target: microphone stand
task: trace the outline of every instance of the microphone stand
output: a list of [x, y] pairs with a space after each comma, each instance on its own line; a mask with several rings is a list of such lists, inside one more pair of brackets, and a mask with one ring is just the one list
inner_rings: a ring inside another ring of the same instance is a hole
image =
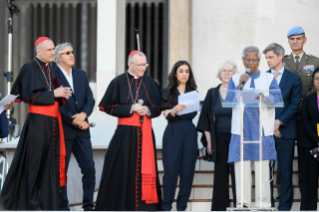
[[139, 33], [139, 29], [135, 29], [136, 33], [137, 45], [137, 50], [140, 51], [141, 51], [140, 48], [140, 44]]
[[[8, 94], [10, 94], [11, 86], [11, 82], [13, 81], [12, 60], [12, 22], [13, 16], [14, 14], [19, 15], [19, 9], [14, 0], [7, 0], [7, 4], [6, 6], [9, 11], [9, 17], [7, 20], [5, 24], [6, 26], [8, 23], [8, 71], [4, 73], [5, 78], [7, 83], [7, 90]], [[10, 110], [6, 111], [9, 124], [9, 133], [7, 138], [6, 139], [6, 143], [8, 143], [9, 139], [12, 140], [12, 137], [16, 137], [13, 135], [16, 135], [17, 131], [15, 132], [16, 127], [14, 119], [11, 119], [11, 115], [12, 115]], [[2, 162], [3, 164], [2, 170], [1, 189], [1, 191], [4, 183], [6, 172], [6, 158], [4, 158]], [[13, 107], [12, 110], [13, 112]]]

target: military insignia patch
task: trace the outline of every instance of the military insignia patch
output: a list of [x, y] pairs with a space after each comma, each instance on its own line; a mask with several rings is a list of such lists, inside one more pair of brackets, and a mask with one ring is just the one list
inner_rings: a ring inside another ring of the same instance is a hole
[[303, 67], [302, 70], [303, 72], [308, 73], [312, 73], [314, 70], [314, 65], [307, 65]]
[[303, 32], [303, 30], [304, 29], [300, 28], [300, 32]]

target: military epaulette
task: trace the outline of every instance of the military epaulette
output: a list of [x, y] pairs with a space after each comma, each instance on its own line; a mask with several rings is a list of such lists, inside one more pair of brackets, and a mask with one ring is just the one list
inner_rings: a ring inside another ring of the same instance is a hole
[[289, 57], [291, 55], [286, 55], [283, 57]]
[[319, 59], [318, 57], [310, 54], [307, 56]]

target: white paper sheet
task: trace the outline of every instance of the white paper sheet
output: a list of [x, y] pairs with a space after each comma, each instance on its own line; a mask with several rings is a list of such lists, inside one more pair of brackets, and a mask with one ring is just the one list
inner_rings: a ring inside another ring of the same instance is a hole
[[183, 110], [178, 113], [178, 115], [182, 115], [190, 113], [197, 111], [199, 111], [200, 107], [200, 105], [199, 96], [197, 91], [192, 91], [178, 96], [178, 104], [185, 104], [186, 106]]
[[8, 95], [0, 101], [0, 115], [5, 109], [5, 104], [10, 103], [16, 99], [19, 95], [12, 95], [10, 94]]

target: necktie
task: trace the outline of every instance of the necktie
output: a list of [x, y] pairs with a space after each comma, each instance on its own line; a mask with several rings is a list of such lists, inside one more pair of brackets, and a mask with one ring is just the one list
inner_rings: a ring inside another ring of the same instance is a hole
[[282, 73], [274, 73], [275, 79], [278, 85], [278, 82], [277, 77]]
[[295, 65], [296, 63], [296, 68], [298, 69], [300, 61], [299, 60], [300, 57], [299, 56], [295, 56], [296, 61]]

